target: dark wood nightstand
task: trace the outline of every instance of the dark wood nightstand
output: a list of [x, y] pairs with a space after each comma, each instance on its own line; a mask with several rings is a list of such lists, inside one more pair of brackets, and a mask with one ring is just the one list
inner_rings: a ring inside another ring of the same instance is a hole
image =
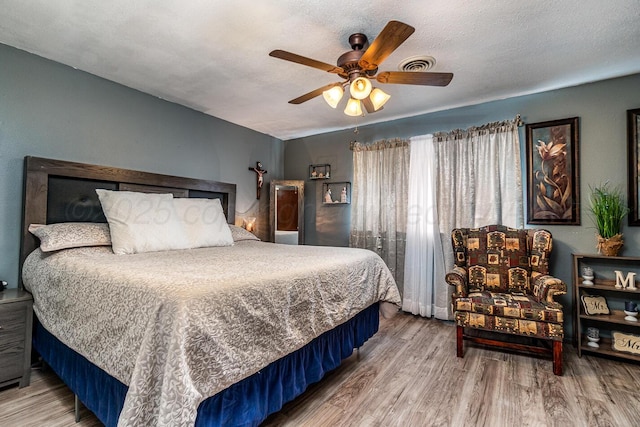
[[29, 386], [30, 378], [31, 344], [32, 335], [33, 315], [32, 298], [31, 294], [25, 291], [16, 289], [6, 289], [0, 293], [0, 387], [19, 382], [19, 387]]

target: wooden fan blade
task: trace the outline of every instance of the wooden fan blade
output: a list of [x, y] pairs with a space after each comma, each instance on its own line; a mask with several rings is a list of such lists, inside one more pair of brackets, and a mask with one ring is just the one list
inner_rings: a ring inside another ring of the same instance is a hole
[[374, 70], [415, 31], [414, 27], [408, 25], [398, 21], [390, 21], [367, 49], [359, 61], [359, 66], [365, 70]]
[[340, 67], [312, 59], [289, 52], [281, 50], [274, 50], [268, 54], [273, 57], [289, 61], [308, 66], [332, 73], [339, 74], [344, 73], [344, 70]]
[[316, 97], [320, 95], [325, 91], [335, 86], [343, 84], [341, 83], [332, 83], [312, 91], [297, 98], [293, 99], [288, 102], [291, 104], [300, 104]]
[[423, 72], [383, 72], [376, 75], [376, 80], [381, 83], [392, 84], [405, 84], [418, 85], [441, 86], [447, 86], [453, 78], [453, 73]]

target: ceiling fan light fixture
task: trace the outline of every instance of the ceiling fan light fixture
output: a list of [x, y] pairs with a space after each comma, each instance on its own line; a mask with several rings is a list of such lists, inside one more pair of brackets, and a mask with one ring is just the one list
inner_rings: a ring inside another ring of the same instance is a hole
[[373, 105], [375, 111], [377, 111], [390, 99], [390, 95], [378, 88], [374, 88], [370, 95], [370, 99]]
[[337, 85], [323, 92], [323, 96], [325, 100], [331, 107], [335, 109], [342, 98], [344, 93], [344, 91], [341, 85]]
[[369, 79], [365, 77], [359, 77], [351, 82], [350, 87], [350, 93], [352, 97], [358, 100], [364, 99], [370, 95], [372, 89], [372, 85]]
[[335, 65], [327, 63], [286, 51], [277, 49], [270, 52], [269, 56], [332, 73], [343, 79], [340, 83], [330, 83], [289, 101], [289, 103], [297, 105], [318, 97], [322, 94], [325, 100], [335, 110], [349, 87], [348, 101], [344, 113], [350, 116], [364, 115], [364, 109], [369, 114], [383, 109], [390, 96], [380, 89], [372, 87], [373, 83], [431, 86], [447, 86], [453, 78], [453, 73], [425, 72], [435, 64], [435, 58], [423, 55], [408, 58], [399, 65], [400, 70], [379, 72], [379, 66], [415, 32], [415, 28], [399, 21], [393, 20], [388, 22], [371, 44], [363, 33], [352, 34], [348, 39], [352, 50], [339, 56]]
[[344, 111], [345, 114], [351, 116], [360, 116], [363, 114], [362, 111], [361, 104], [360, 100], [352, 98], [350, 98]]

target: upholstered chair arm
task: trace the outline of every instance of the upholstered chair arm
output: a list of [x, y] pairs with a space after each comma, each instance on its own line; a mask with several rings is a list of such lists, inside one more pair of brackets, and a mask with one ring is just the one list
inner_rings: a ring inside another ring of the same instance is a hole
[[455, 266], [452, 270], [447, 273], [445, 277], [446, 282], [450, 285], [455, 286], [455, 291], [453, 295], [455, 297], [464, 297], [468, 295], [467, 269], [459, 266]]
[[563, 295], [567, 293], [567, 288], [565, 283], [558, 278], [548, 275], [540, 275], [532, 277], [534, 298], [539, 302], [555, 303], [554, 298], [559, 295]]

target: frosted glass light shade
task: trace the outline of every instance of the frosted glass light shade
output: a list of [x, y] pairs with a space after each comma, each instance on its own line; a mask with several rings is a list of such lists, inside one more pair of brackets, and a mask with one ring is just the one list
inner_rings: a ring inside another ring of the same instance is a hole
[[360, 100], [354, 99], [355, 98], [350, 98], [344, 111], [345, 114], [351, 116], [360, 116], [362, 115], [362, 111], [361, 104]]
[[390, 95], [378, 88], [374, 88], [370, 96], [371, 101], [375, 111], [379, 110], [390, 98]]
[[350, 92], [352, 97], [358, 100], [365, 99], [370, 94], [372, 89], [372, 85], [369, 79], [364, 77], [357, 77], [350, 85]]
[[342, 98], [344, 93], [342, 86], [335, 86], [330, 89], [323, 91], [323, 96], [325, 100], [332, 108], [336, 108], [338, 104]]

